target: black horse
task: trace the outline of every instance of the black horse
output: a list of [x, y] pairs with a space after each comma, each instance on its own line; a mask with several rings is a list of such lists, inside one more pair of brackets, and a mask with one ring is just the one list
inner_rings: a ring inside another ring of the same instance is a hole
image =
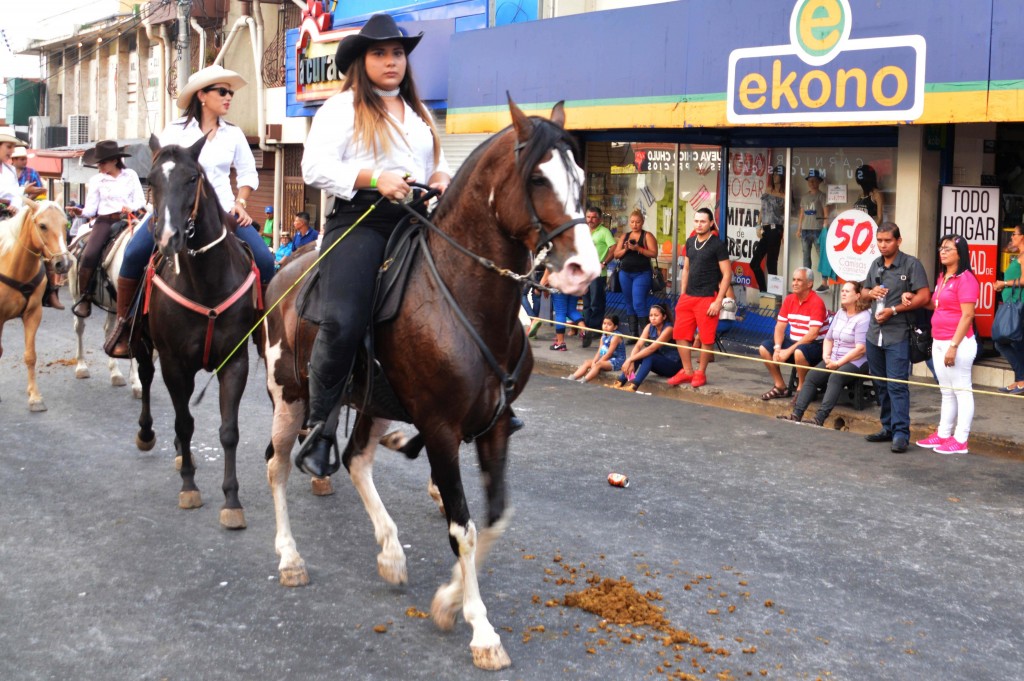
[[[601, 270], [592, 239], [583, 221], [582, 170], [575, 161], [573, 138], [563, 129], [564, 115], [561, 104], [555, 106], [550, 120], [526, 116], [510, 101], [513, 126], [489, 139], [468, 158], [432, 216], [437, 229], [427, 229], [417, 258], [409, 264], [408, 283], [397, 316], [374, 327], [375, 352], [404, 412], [419, 431], [445, 511], [450, 544], [457, 558], [451, 581], [436, 592], [431, 612], [437, 626], [451, 628], [459, 608], [473, 629], [471, 648], [475, 665], [496, 670], [510, 663], [480, 596], [476, 570], [507, 524], [505, 474], [509, 429], [509, 406], [526, 385], [532, 366], [530, 348], [518, 316], [522, 280], [533, 268], [534, 253], [543, 251], [553, 287], [579, 295]], [[308, 389], [305, 372], [316, 328], [297, 317], [294, 283], [318, 256], [311, 252], [280, 271], [268, 288], [268, 300], [285, 297], [267, 318], [265, 326], [268, 389], [275, 405], [271, 446], [268, 450], [268, 474], [277, 513], [276, 551], [280, 554], [279, 574], [282, 584], [296, 586], [308, 583], [308, 574], [290, 531], [285, 487], [291, 466], [290, 454], [305, 414]], [[366, 373], [358, 373], [350, 404], [360, 411], [342, 459], [370, 517], [382, 552], [378, 556], [378, 572], [390, 583], [406, 582], [406, 560], [396, 529], [372, 482], [374, 448], [389, 423], [395, 410], [362, 399]], [[459, 444], [474, 439], [487, 494], [487, 527], [478, 534], [467, 507], [459, 467]]]
[[173, 145], [161, 148], [157, 139], [151, 136], [150, 145], [154, 152], [150, 181], [154, 214], [149, 224], [161, 257], [159, 264], [151, 263], [146, 276], [143, 332], [135, 347], [142, 384], [142, 406], [136, 443], [141, 450], [150, 450], [155, 442], [150, 409], [150, 389], [154, 374], [153, 349], [159, 353], [161, 372], [175, 409], [175, 448], [180, 460], [181, 488], [178, 507], [188, 509], [202, 506], [201, 494], [195, 484], [195, 466], [190, 446], [195, 423], [189, 409], [197, 372], [217, 368], [221, 416], [220, 439], [224, 451], [223, 506], [219, 517], [222, 525], [232, 530], [246, 527], [243, 508], [239, 500], [235, 458], [238, 439], [238, 412], [248, 373], [248, 346], [243, 342], [239, 352], [233, 352], [255, 323], [260, 303], [259, 278], [249, 253], [234, 235], [235, 220], [223, 211], [198, 159], [207, 138], [203, 137], [189, 148]]

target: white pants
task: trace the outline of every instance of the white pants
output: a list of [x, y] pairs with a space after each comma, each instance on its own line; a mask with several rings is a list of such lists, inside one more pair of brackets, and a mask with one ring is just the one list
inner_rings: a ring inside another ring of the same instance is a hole
[[932, 356], [935, 375], [941, 389], [941, 411], [938, 435], [945, 438], [952, 436], [960, 443], [967, 443], [974, 414], [974, 397], [971, 391], [973, 363], [977, 353], [977, 340], [973, 337], [965, 337], [957, 348], [954, 366], [946, 367], [944, 359], [952, 340], [933, 340]]

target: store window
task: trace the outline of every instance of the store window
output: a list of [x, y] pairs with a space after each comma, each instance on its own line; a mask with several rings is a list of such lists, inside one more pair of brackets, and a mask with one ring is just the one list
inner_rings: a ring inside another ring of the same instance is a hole
[[831, 268], [827, 257], [822, 257], [823, 236], [835, 216], [848, 209], [859, 208], [869, 213], [876, 223], [894, 218], [895, 206], [896, 148], [747, 148], [729, 150], [727, 175], [726, 218], [730, 255], [733, 260], [734, 284], [755, 290], [750, 293], [770, 292], [778, 296], [788, 293], [789, 272], [802, 265], [810, 266], [815, 272], [815, 284], [830, 306], [834, 306], [838, 280]]
[[682, 263], [680, 255], [695, 211], [704, 206], [716, 211], [718, 203], [718, 190], [722, 169], [722, 149], [716, 146], [667, 143], [611, 142], [589, 142], [586, 149], [587, 193], [589, 203], [598, 206], [604, 214], [604, 223], [617, 236], [628, 229], [630, 212], [637, 209], [645, 215], [644, 229], [652, 233], [658, 242], [657, 264], [662, 270], [672, 292], [678, 292], [675, 286]]

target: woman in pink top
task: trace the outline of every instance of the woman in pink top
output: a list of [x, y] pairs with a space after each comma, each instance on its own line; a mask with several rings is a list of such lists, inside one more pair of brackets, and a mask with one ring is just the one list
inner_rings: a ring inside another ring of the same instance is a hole
[[976, 305], [980, 290], [979, 282], [970, 268], [969, 252], [966, 240], [956, 235], [946, 235], [940, 240], [939, 259], [942, 270], [928, 308], [932, 310], [933, 359], [935, 376], [940, 386], [942, 396], [940, 421], [938, 430], [916, 444], [943, 454], [959, 454], [968, 452], [968, 438], [974, 413], [974, 400], [972, 391], [972, 367], [978, 349], [973, 327]]

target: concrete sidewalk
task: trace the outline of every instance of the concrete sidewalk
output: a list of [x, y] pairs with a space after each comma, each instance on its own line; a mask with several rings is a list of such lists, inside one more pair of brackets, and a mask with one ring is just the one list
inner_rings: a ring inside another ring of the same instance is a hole
[[[650, 374], [636, 394], [622, 392], [622, 399], [645, 399], [650, 395], [714, 406], [735, 411], [771, 417], [790, 413], [791, 399], [763, 401], [759, 397], [771, 388], [771, 380], [764, 365], [750, 357], [716, 355], [707, 372], [708, 383], [697, 390], [689, 386], [671, 387], [665, 378]], [[1024, 412], [1024, 397], [975, 393], [975, 418], [969, 441], [971, 454], [1008, 457], [1024, 461], [1024, 434], [1015, 428]], [[546, 323], [541, 326], [537, 339], [531, 339], [536, 371], [548, 375], [565, 377], [595, 354], [597, 341], [588, 349], [581, 348], [579, 337], [566, 337], [567, 351], [552, 351], [553, 325]], [[913, 445], [914, 440], [925, 438], [938, 427], [941, 397], [933, 379], [911, 376], [912, 381], [931, 384], [928, 386], [911, 385], [911, 447], [907, 454], [927, 452]], [[862, 435], [875, 432], [880, 428], [878, 406], [870, 404], [863, 411], [856, 411], [844, 397], [827, 420], [825, 427]], [[615, 380], [615, 373], [606, 372], [589, 385], [606, 387]], [[801, 424], [784, 424], [805, 428], [811, 436], [815, 427]], [[805, 416], [812, 419], [817, 403], [812, 403]], [[976, 390], [996, 392], [996, 388], [975, 385]], [[566, 383], [567, 388], [585, 390], [587, 386]]]

